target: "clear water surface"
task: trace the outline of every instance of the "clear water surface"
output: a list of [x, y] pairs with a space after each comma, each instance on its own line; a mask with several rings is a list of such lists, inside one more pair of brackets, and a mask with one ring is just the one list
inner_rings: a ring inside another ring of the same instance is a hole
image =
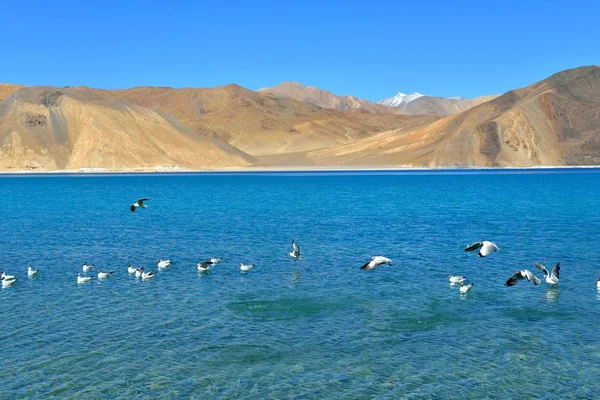
[[[19, 276], [15, 286], [1, 290], [0, 343], [0, 398], [291, 398], [314, 399], [337, 398], [596, 398], [600, 392], [600, 297], [595, 284], [599, 276], [600, 172], [571, 170], [530, 173], [406, 173], [264, 174], [0, 177], [0, 269]], [[524, 283], [508, 289], [502, 283], [518, 268], [533, 268], [533, 260], [549, 266], [561, 261], [561, 282], [556, 289]], [[76, 277], [84, 260], [116, 273], [112, 280], [77, 286]], [[175, 259], [173, 268], [158, 273], [153, 282], [143, 282], [127, 275], [128, 262], [155, 271], [158, 257]], [[465, 244], [484, 239], [496, 241], [501, 251], [483, 260], [463, 251]], [[464, 274], [476, 285], [466, 298], [447, 282], [447, 274]], [[374, 254], [392, 257], [395, 265], [364, 273], [358, 268]], [[225, 259], [209, 275], [198, 274], [194, 263], [213, 255]], [[139, 196], [151, 197], [147, 209], [130, 214], [128, 205]], [[295, 263], [287, 256], [294, 237], [304, 253], [304, 261]], [[41, 269], [39, 277], [29, 280], [24, 269], [28, 264]], [[244, 275], [239, 270], [239, 262], [256, 263], [255, 269]]]

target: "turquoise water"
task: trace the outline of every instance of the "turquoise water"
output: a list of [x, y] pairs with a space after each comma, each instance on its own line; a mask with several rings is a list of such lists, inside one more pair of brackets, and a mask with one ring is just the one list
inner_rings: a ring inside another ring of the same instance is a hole
[[[582, 171], [514, 173], [427, 174], [295, 174], [57, 177], [0, 177], [0, 269], [19, 276], [15, 286], [1, 290], [0, 340], [3, 344], [0, 360], [0, 398], [157, 398], [491, 398], [597, 398], [600, 388], [600, 299], [595, 280], [600, 274], [597, 245], [600, 241], [600, 173]], [[516, 287], [504, 288], [503, 283], [517, 268], [533, 268], [533, 260], [549, 266], [561, 261], [561, 282], [555, 290], [520, 282]], [[172, 269], [159, 272], [153, 282], [143, 282], [127, 275], [127, 263], [154, 269], [158, 257], [176, 260]], [[76, 277], [84, 260], [116, 273], [112, 280], [77, 286]], [[478, 240], [493, 240], [502, 250], [483, 260], [463, 251], [464, 246]], [[447, 274], [464, 274], [476, 284], [466, 298], [447, 283]], [[358, 268], [374, 254], [392, 258], [395, 265], [365, 272]], [[209, 275], [198, 274], [194, 263], [213, 255], [225, 259]], [[304, 261], [295, 263], [287, 255], [292, 237], [301, 245]], [[150, 197], [147, 209], [130, 214], [128, 205], [139, 196]], [[27, 279], [25, 266], [40, 268], [39, 278]], [[257, 264], [249, 274], [239, 273], [239, 262]]]

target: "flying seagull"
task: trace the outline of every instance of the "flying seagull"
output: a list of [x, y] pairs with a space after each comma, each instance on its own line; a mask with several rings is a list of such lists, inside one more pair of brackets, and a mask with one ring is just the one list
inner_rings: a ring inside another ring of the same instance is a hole
[[480, 257], [485, 257], [494, 252], [501, 250], [493, 242], [487, 241], [483, 241], [479, 242], [476, 242], [465, 248], [465, 252], [470, 252], [474, 251], [479, 250], [478, 255]]
[[392, 260], [383, 256], [373, 256], [370, 261], [365, 264], [360, 268], [363, 270], [368, 270], [366, 271], [372, 270], [377, 267], [385, 264], [392, 265]]
[[474, 285], [474, 283], [472, 283], [468, 285], [464, 285], [464, 283], [461, 283], [460, 289], [459, 289], [461, 294], [466, 294], [471, 290]]
[[557, 263], [557, 264], [552, 270], [550, 274], [547, 269], [542, 265], [538, 263], [534, 263], [534, 264], [538, 269], [542, 270], [545, 276], [546, 283], [553, 286], [558, 284], [559, 280], [560, 263]]
[[293, 251], [289, 253], [289, 256], [293, 258], [294, 258], [294, 262], [299, 261], [297, 260], [302, 260], [301, 253], [301, 252], [298, 246], [295, 241], [296, 240], [292, 240], [292, 243]]
[[454, 284], [456, 283], [460, 283], [464, 282], [466, 278], [463, 276], [459, 276], [449, 275], [448, 278], [450, 283]]
[[148, 201], [151, 199], [145, 198], [138, 198], [136, 202], [130, 205], [130, 210], [131, 212], [135, 212], [136, 208], [141, 208], [145, 209], [146, 207], [143, 203], [145, 202], [143, 201]]
[[27, 267], [28, 277], [33, 277], [37, 275], [39, 271], [39, 269], [35, 269], [35, 270], [30, 266]]
[[520, 280], [525, 279], [528, 281], [533, 281], [534, 285], [538, 285], [541, 283], [540, 279], [535, 276], [531, 271], [527, 270], [518, 270], [505, 282], [505, 286], [513, 286], [517, 284]]

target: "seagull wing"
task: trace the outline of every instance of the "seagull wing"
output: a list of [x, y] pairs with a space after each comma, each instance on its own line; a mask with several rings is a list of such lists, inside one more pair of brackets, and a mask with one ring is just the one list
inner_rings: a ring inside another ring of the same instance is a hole
[[137, 202], [141, 207], [144, 201], [148, 201], [151, 199], [145, 198], [139, 198], [138, 200], [137, 198]]
[[551, 273], [551, 277], [557, 279], [555, 280], [559, 280], [560, 263], [556, 263], [558, 264], [553, 268]]
[[298, 246], [295, 241], [294, 239], [292, 242], [292, 244], [294, 251], [295, 252], [299, 254], [300, 252], [300, 250]]
[[520, 270], [518, 270], [505, 282], [505, 286], [513, 286], [518, 283], [522, 278], [523, 280], [523, 275], [522, 275]]
[[130, 205], [130, 210], [131, 212], [135, 212], [135, 205], [133, 204]]
[[359, 269], [364, 270], [368, 270], [372, 268], [371, 265], [370, 267], [372, 261], [370, 261], [366, 263]]
[[478, 250], [483, 246], [483, 242], [477, 242], [470, 245], [465, 248], [465, 251], [470, 252]]
[[545, 276], [549, 276], [549, 273], [547, 269], [543, 265], [534, 262], [534, 265], [539, 269], [543, 271], [544, 275]]

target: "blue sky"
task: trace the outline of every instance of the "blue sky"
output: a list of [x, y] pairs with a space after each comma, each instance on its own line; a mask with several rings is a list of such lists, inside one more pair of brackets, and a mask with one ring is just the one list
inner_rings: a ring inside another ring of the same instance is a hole
[[564, 69], [600, 63], [600, 30], [597, 19], [600, 14], [600, 1], [578, 1], [401, 1], [240, 1], [34, 1], [5, 1], [1, 8], [0, 81], [33, 85], [83, 85], [105, 88], [123, 88], [142, 85], [182, 87], [208, 87], [236, 83], [253, 90], [291, 80], [333, 91], [337, 94], [350, 94], [372, 100], [391, 96], [400, 91], [442, 96], [462, 95], [466, 97], [502, 92], [527, 85]]

